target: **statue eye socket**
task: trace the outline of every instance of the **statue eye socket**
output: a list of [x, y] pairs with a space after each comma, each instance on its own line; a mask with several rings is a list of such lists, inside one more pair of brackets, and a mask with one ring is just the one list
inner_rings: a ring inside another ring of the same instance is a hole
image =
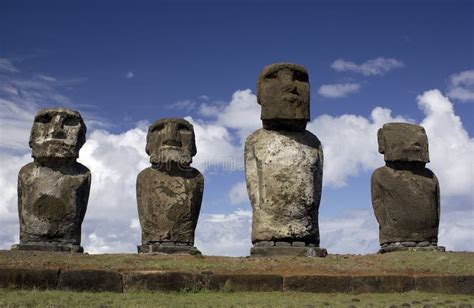
[[79, 119], [75, 117], [67, 117], [63, 122], [64, 125], [67, 126], [75, 126], [79, 125]]
[[155, 126], [154, 126], [151, 131], [153, 132], [157, 132], [161, 131], [164, 127], [164, 126], [163, 124], [159, 124]]
[[36, 118], [35, 122], [43, 124], [46, 124], [50, 122], [51, 120], [51, 116], [49, 115], [43, 115], [41, 116], [37, 118]]
[[190, 128], [184, 125], [179, 125], [178, 127], [178, 131], [181, 132], [191, 132]]
[[265, 79], [273, 79], [277, 78], [277, 72], [272, 72], [274, 73], [269, 73], [265, 75]]
[[296, 71], [294, 74], [294, 79], [298, 81], [307, 82], [308, 82], [308, 75], [301, 72]]

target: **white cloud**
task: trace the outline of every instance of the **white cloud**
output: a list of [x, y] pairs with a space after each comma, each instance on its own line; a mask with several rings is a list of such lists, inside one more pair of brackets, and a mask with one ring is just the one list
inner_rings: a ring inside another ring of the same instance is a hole
[[196, 231], [196, 245], [200, 251], [206, 255], [237, 256], [242, 256], [249, 255], [251, 244], [250, 236], [251, 228], [251, 220], [252, 212], [239, 209], [230, 214], [203, 214], [199, 219]]
[[339, 98], [346, 97], [350, 94], [359, 92], [360, 86], [360, 85], [356, 83], [347, 83], [343, 84], [331, 84], [323, 85], [319, 88], [318, 93], [322, 96], [330, 98]]
[[189, 116], [184, 118], [193, 124], [196, 138], [197, 155], [193, 159], [193, 166], [202, 172], [211, 171], [233, 171], [242, 169], [243, 165], [242, 154], [238, 146], [234, 146], [232, 134], [223, 126], [206, 122], [201, 120], [195, 120]]
[[0, 58], [0, 72], [16, 73], [18, 70], [13, 63], [9, 60], [5, 58]]
[[372, 111], [370, 118], [366, 118], [361, 116], [346, 114], [338, 117], [334, 117], [327, 115], [323, 115], [308, 123], [307, 129], [315, 134], [322, 141], [324, 156], [323, 186], [339, 187], [347, 185], [348, 178], [357, 176], [363, 171], [368, 171], [383, 165], [383, 156], [378, 153], [377, 137], [377, 131], [384, 123], [391, 122], [405, 122], [408, 120], [400, 116], [392, 117], [391, 110], [385, 108], [377, 107]]
[[331, 67], [335, 70], [339, 72], [350, 71], [361, 74], [366, 76], [377, 75], [383, 75], [393, 69], [403, 67], [404, 65], [402, 61], [393, 58], [389, 58], [377, 57], [379, 58], [369, 60], [361, 64], [357, 64], [353, 62], [340, 59], [337, 60], [332, 63]]
[[134, 76], [134, 73], [129, 71], [128, 73], [127, 71], [126, 77], [127, 79], [131, 79], [134, 78], [135, 74]]
[[439, 90], [430, 90], [417, 97], [418, 105], [423, 111], [426, 116], [420, 124], [425, 128], [429, 139], [429, 150], [431, 163], [427, 166], [434, 171], [440, 182], [441, 191], [444, 196], [470, 196], [474, 199], [474, 138], [471, 138], [463, 127], [461, 120], [454, 112], [452, 104], [447, 97], [443, 96]]
[[469, 102], [474, 101], [474, 70], [467, 70], [450, 76], [450, 80], [449, 89], [447, 96], [453, 99], [459, 100], [463, 102]]
[[215, 123], [218, 125], [237, 130], [241, 143], [245, 143], [245, 138], [253, 131], [261, 127], [260, 114], [260, 106], [258, 105], [256, 95], [252, 93], [250, 89], [239, 90], [234, 93], [230, 102], [222, 108], [218, 109], [214, 109], [214, 114], [208, 110], [206, 114], [215, 116]]
[[240, 204], [241, 203], [249, 200], [249, 198], [247, 192], [247, 188], [245, 180], [244, 182], [239, 182], [234, 185], [229, 192], [228, 196], [229, 200], [232, 205]]

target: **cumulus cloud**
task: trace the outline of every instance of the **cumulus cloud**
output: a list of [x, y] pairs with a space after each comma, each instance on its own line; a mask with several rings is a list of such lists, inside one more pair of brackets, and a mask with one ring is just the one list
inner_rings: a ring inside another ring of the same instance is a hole
[[403, 117], [399, 116], [392, 117], [391, 110], [385, 108], [377, 107], [371, 112], [369, 119], [361, 116], [346, 114], [338, 117], [334, 117], [327, 115], [323, 115], [308, 123], [307, 129], [317, 135], [323, 144], [324, 158], [323, 186], [341, 187], [347, 185], [347, 180], [351, 177], [358, 176], [361, 172], [370, 170], [383, 165], [383, 156], [378, 153], [377, 137], [377, 131], [384, 123], [391, 122], [405, 122], [408, 120]]
[[389, 58], [377, 57], [379, 58], [369, 60], [363, 63], [359, 64], [341, 59], [336, 60], [332, 63], [331, 67], [335, 70], [339, 72], [349, 71], [361, 74], [365, 76], [379, 75], [383, 75], [388, 72], [394, 69], [403, 67], [404, 65], [402, 61], [393, 58]]
[[239, 170], [243, 168], [242, 154], [238, 146], [235, 146], [233, 142], [233, 137], [226, 127], [200, 120], [195, 120], [189, 116], [184, 118], [193, 124], [196, 138], [196, 146], [198, 149], [197, 155], [193, 159], [193, 166], [204, 172], [208, 171], [212, 172], [217, 171], [232, 171]]
[[127, 79], [131, 79], [135, 77], [134, 73], [129, 71], [128, 73], [127, 71], [126, 77]]
[[250, 89], [238, 90], [233, 94], [230, 102], [225, 105], [203, 105], [201, 108], [201, 114], [209, 117], [213, 117], [216, 124], [228, 128], [236, 130], [240, 138], [241, 143], [243, 143], [248, 135], [255, 130], [261, 127], [260, 114], [260, 106], [258, 105], [256, 95], [252, 93]]
[[453, 74], [450, 78], [450, 84], [449, 84], [447, 96], [453, 99], [459, 100], [463, 102], [474, 102], [474, 70], [468, 70], [459, 73]]
[[196, 245], [204, 254], [209, 255], [232, 256], [242, 256], [249, 255], [251, 244], [250, 236], [251, 228], [251, 222], [252, 212], [245, 210], [239, 209], [230, 214], [205, 214], [200, 217], [196, 231]]
[[234, 185], [229, 192], [228, 196], [229, 200], [232, 205], [240, 204], [241, 203], [249, 200], [249, 198], [247, 192], [246, 182], [245, 181], [243, 182], [239, 182]]
[[350, 94], [358, 92], [360, 88], [360, 85], [356, 83], [347, 83], [343, 84], [331, 84], [323, 85], [319, 88], [318, 93], [322, 96], [330, 98], [339, 98], [346, 97]]
[[434, 171], [439, 179], [442, 193], [446, 196], [470, 196], [474, 202], [474, 138], [471, 138], [463, 127], [461, 120], [454, 112], [452, 103], [438, 90], [430, 90], [417, 97], [418, 105], [422, 110], [426, 116], [420, 124], [425, 128], [429, 139], [429, 144], [430, 158], [431, 162], [428, 166]]

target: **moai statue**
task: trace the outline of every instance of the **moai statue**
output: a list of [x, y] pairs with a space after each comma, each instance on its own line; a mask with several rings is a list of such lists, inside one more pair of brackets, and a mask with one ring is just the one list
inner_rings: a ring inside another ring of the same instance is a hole
[[327, 256], [326, 250], [319, 247], [318, 213], [321, 195], [323, 164], [323, 153], [321, 144], [318, 138], [305, 129], [310, 117], [310, 96], [308, 74], [305, 68], [296, 64], [278, 63], [265, 67], [260, 74], [257, 83], [257, 99], [261, 107], [261, 119], [264, 127], [256, 131], [247, 138], [245, 146], [245, 167], [247, 188], [253, 211], [251, 256]]
[[29, 142], [31, 148], [34, 161], [22, 167], [19, 173], [18, 184], [18, 204], [20, 224], [20, 243], [12, 246], [13, 250], [32, 250], [82, 252], [81, 241], [81, 227], [87, 207], [91, 181], [91, 174], [88, 168], [76, 161], [79, 155], [79, 150], [85, 142], [86, 134], [86, 127], [79, 112], [63, 108], [41, 109], [35, 117]]
[[371, 187], [372, 203], [379, 226], [380, 253], [402, 250], [433, 250], [444, 251], [445, 247], [437, 246], [439, 219], [440, 221], [440, 193], [438, 180], [432, 171], [424, 167], [429, 162], [428, 141], [424, 128], [417, 125], [405, 123], [387, 123], [378, 132], [379, 153], [383, 154], [386, 165], [374, 171], [371, 181]]
[[152, 253], [156, 252], [170, 254], [201, 254], [194, 245], [195, 230], [197, 223], [203, 194], [204, 180], [202, 175], [197, 169], [190, 167], [193, 157], [196, 153], [195, 139], [193, 126], [187, 121], [183, 119], [168, 118], [158, 120], [148, 128], [146, 151], [149, 156], [152, 166], [141, 171], [137, 178], [137, 197], [139, 218], [142, 230], [142, 245], [138, 246], [138, 253]]

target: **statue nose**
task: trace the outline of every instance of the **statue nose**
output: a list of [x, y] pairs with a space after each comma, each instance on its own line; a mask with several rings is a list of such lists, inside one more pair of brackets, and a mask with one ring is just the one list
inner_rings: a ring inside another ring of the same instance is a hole
[[171, 146], [180, 147], [182, 146], [179, 134], [178, 135], [178, 130], [176, 125], [168, 125], [166, 128], [165, 133], [165, 137], [163, 141], [163, 145]]
[[296, 86], [291, 82], [287, 82], [282, 86], [282, 90], [287, 93], [296, 93]]
[[51, 121], [47, 133], [48, 137], [51, 137], [57, 139], [64, 139], [66, 138], [66, 134], [63, 129], [63, 119], [59, 116], [55, 116]]

